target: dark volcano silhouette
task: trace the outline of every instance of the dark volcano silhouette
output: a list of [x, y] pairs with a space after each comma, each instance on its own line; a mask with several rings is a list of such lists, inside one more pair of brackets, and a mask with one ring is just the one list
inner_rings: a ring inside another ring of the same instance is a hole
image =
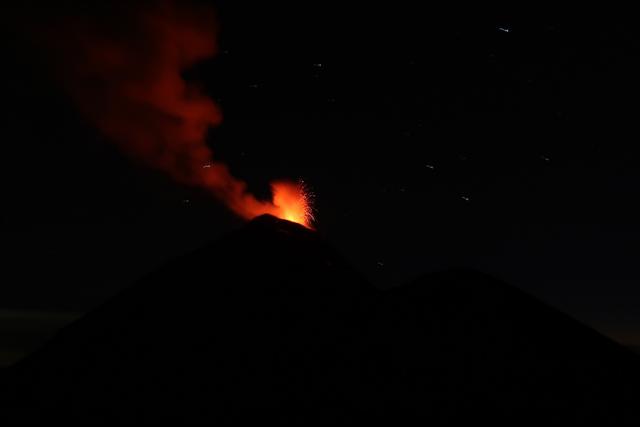
[[167, 264], [101, 307], [63, 330], [49, 344], [14, 367], [4, 376], [4, 412], [15, 422], [72, 422], [211, 421], [245, 415], [247, 409], [268, 408], [284, 421], [298, 416], [369, 417], [383, 412], [435, 421], [521, 420], [533, 418], [548, 421], [636, 421], [639, 357], [599, 334], [520, 291], [490, 277], [475, 272], [452, 271], [428, 275], [408, 285], [379, 292], [355, 272], [316, 233], [292, 223], [264, 215], [207, 247]]

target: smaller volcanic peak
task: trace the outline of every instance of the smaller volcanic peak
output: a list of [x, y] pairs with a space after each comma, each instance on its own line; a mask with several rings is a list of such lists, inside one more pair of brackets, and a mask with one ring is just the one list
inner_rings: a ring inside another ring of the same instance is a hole
[[463, 341], [470, 344], [482, 345], [492, 339], [495, 343], [529, 345], [531, 352], [551, 351], [546, 356], [553, 357], [558, 353], [568, 356], [572, 354], [577, 356], [598, 341], [602, 351], [616, 352], [620, 350], [619, 346], [593, 330], [529, 294], [490, 275], [470, 270], [451, 270], [426, 275], [406, 285], [393, 289], [388, 297], [397, 299], [407, 308], [413, 306], [415, 311], [426, 311], [439, 318], [441, 324], [447, 323], [450, 328], [456, 327], [460, 329], [458, 336], [464, 336]]
[[640, 378], [640, 359], [634, 354], [584, 325], [520, 290], [486, 274], [468, 270], [451, 270], [426, 275], [406, 285], [394, 288], [376, 302], [373, 319], [379, 338], [375, 350], [379, 356], [377, 371], [385, 370], [386, 376], [377, 378], [385, 384], [380, 389], [391, 401], [397, 389], [405, 387], [407, 400], [418, 407], [425, 394], [437, 405], [460, 404], [456, 413], [447, 415], [454, 420], [465, 420], [465, 411], [470, 411], [480, 416], [518, 418], [524, 408], [535, 408], [534, 412], [555, 416], [560, 420], [585, 422], [595, 419], [635, 420], [633, 407], [628, 404], [631, 396], [637, 396], [636, 385]]

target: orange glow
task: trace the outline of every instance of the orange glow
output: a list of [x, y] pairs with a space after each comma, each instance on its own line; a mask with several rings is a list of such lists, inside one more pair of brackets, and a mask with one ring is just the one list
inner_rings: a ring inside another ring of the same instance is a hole
[[225, 165], [218, 162], [211, 162], [202, 167], [197, 184], [205, 188], [216, 197], [224, 202], [229, 209], [239, 216], [248, 220], [264, 214], [269, 214], [279, 218], [298, 223], [313, 230], [313, 208], [312, 204], [313, 194], [309, 191], [304, 182], [278, 181], [271, 183], [272, 201], [259, 200], [252, 194], [247, 191], [245, 183], [233, 177]]
[[277, 182], [272, 183], [273, 203], [277, 210], [276, 216], [286, 220], [298, 223], [308, 228], [312, 228], [313, 216], [311, 202], [311, 194], [302, 182], [297, 183], [285, 182]]

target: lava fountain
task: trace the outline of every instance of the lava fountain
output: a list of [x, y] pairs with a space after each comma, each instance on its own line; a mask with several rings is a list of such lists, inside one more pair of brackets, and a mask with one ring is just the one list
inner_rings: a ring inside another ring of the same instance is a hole
[[312, 224], [314, 220], [312, 201], [313, 195], [302, 181], [295, 183], [284, 181], [272, 183], [273, 203], [276, 210], [275, 216], [287, 220], [301, 224], [308, 228], [313, 228]]

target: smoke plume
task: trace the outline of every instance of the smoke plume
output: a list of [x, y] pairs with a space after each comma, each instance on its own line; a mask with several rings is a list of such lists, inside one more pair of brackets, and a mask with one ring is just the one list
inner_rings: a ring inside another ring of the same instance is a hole
[[84, 115], [126, 154], [149, 167], [165, 172], [182, 184], [204, 187], [239, 216], [248, 219], [261, 214], [268, 213], [310, 226], [308, 199], [303, 187], [292, 183], [272, 183], [274, 201], [284, 200], [281, 205], [259, 200], [247, 191], [246, 184], [233, 176], [225, 165], [215, 160], [206, 142], [208, 129], [221, 123], [222, 115], [219, 107], [194, 84], [184, 81], [182, 73], [199, 62], [215, 54], [217, 33], [215, 17], [211, 10], [190, 2], [131, 2], [135, 5], [109, 9], [110, 17], [99, 13], [78, 13], [45, 30], [47, 47], [58, 79]]

